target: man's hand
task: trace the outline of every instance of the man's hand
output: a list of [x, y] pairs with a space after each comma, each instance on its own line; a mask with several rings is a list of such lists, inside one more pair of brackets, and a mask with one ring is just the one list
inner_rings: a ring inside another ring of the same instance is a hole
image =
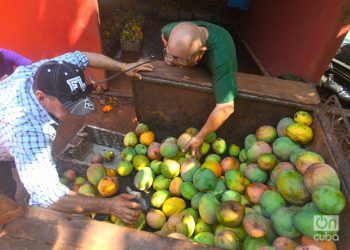
[[141, 80], [142, 80], [142, 76], [137, 72], [144, 71], [149, 71], [147, 72], [153, 71], [154, 67], [153, 65], [148, 63], [141, 65], [140, 66], [133, 69], [129, 71], [128, 70], [138, 65], [139, 64], [144, 63], [141, 61], [139, 61], [135, 63], [131, 63], [127, 64], [125, 70], [126, 70], [125, 74], [130, 77], [135, 78]]
[[191, 149], [191, 153], [193, 158], [199, 159], [201, 156], [201, 152], [200, 150], [202, 145], [204, 141], [204, 138], [200, 137], [201, 136], [196, 135], [186, 144], [183, 150], [185, 152]]
[[126, 194], [122, 194], [110, 199], [111, 203], [110, 214], [112, 214], [116, 216], [122, 220], [125, 224], [131, 225], [135, 222], [139, 215], [141, 211], [141, 206], [138, 202], [131, 201], [137, 197], [136, 195]]

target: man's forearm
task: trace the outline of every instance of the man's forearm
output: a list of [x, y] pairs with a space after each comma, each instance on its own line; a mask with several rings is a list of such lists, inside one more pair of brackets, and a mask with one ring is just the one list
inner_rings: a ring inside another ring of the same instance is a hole
[[101, 54], [90, 52], [84, 52], [88, 59], [89, 66], [95, 68], [99, 68], [112, 71], [122, 71], [122, 63], [121, 63], [106, 56]]
[[70, 191], [70, 193], [60, 199], [55, 203], [48, 208], [62, 212], [71, 213], [88, 213], [92, 212], [101, 213], [110, 213], [110, 206], [107, 199], [92, 197], [87, 197], [72, 191]]
[[227, 104], [217, 104], [209, 116], [206, 122], [202, 128], [200, 130], [197, 136], [198, 136], [204, 139], [206, 136], [215, 131], [222, 126], [222, 125], [230, 116], [234, 111], [234, 102]]

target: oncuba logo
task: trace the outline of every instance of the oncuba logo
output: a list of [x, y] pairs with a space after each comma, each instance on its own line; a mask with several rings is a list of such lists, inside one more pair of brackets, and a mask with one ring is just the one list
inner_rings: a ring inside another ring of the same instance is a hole
[[315, 233], [312, 239], [320, 241], [327, 240], [339, 241], [339, 236], [337, 233], [339, 230], [339, 216], [337, 215], [314, 215], [313, 218], [313, 230], [318, 233]]

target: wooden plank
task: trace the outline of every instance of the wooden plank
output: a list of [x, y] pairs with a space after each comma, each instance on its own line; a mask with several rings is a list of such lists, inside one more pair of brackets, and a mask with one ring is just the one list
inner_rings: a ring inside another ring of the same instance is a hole
[[[300, 104], [313, 105], [318, 105], [321, 101], [318, 93], [314, 85], [297, 81], [284, 80], [266, 76], [255, 75], [237, 72], [235, 77], [237, 82], [238, 93], [251, 95], [287, 101]], [[148, 79], [146, 80], [159, 79], [171, 82], [179, 82], [191, 85], [199, 86], [205, 88], [212, 88], [212, 79], [210, 74], [207, 70], [197, 67], [192, 68], [171, 66], [167, 65], [162, 61], [156, 61], [151, 63], [155, 66], [154, 72], [146, 72], [142, 74]]]
[[[161, 236], [145, 231], [139, 231], [129, 228], [117, 226], [108, 222], [94, 221], [79, 218], [66, 214], [50, 210], [39, 208], [28, 208], [25, 214], [21, 217], [5, 225], [0, 234], [0, 246], [5, 244], [8, 239], [18, 239], [21, 241], [7, 241], [10, 245], [10, 249], [19, 249], [24, 240], [30, 242], [34, 245], [41, 244], [50, 246], [54, 249], [146, 249], [157, 249], [161, 250], [166, 249], [194, 249], [216, 249], [208, 246]], [[27, 248], [30, 249], [39, 249], [37, 248]]]

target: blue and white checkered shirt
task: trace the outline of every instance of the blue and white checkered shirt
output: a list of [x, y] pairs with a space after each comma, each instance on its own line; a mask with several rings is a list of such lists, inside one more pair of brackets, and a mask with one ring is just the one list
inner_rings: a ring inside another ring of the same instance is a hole
[[39, 67], [44, 63], [51, 60], [64, 61], [74, 64], [84, 69], [88, 66], [88, 60], [85, 54], [78, 52], [73, 52], [48, 60], [42, 60], [27, 66], [18, 67], [12, 75], [0, 82], [0, 150], [6, 150], [14, 157], [16, 165], [20, 178], [31, 197], [29, 203], [31, 206], [40, 206], [45, 207], [49, 206], [68, 193], [69, 189], [59, 182], [59, 178], [52, 155], [52, 144], [56, 135], [56, 131], [52, 125], [57, 124], [43, 107], [39, 103], [36, 98], [32, 89], [33, 77]]

